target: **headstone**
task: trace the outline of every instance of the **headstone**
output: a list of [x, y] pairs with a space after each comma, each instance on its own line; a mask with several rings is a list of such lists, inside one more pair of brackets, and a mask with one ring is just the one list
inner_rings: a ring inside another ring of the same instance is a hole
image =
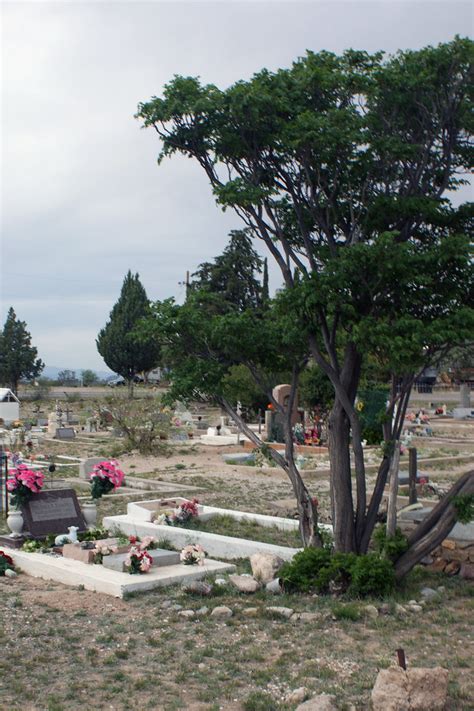
[[[180, 553], [173, 551], [155, 549], [147, 551], [152, 558], [152, 566], [164, 566], [180, 564]], [[124, 564], [128, 554], [126, 553], [120, 554], [104, 555], [102, 563], [104, 567], [113, 570], [120, 572], [123, 572], [124, 568]]]
[[43, 537], [49, 534], [57, 534], [66, 533], [70, 526], [77, 526], [80, 531], [85, 531], [87, 527], [75, 491], [70, 489], [44, 491], [36, 494], [22, 507], [22, 511], [26, 530], [34, 537]]
[[79, 478], [89, 481], [91, 474], [95, 465], [100, 463], [104, 461], [104, 457], [92, 457], [81, 461], [79, 468]]
[[75, 439], [76, 433], [75, 435], [75, 430], [71, 427], [60, 427], [56, 429], [55, 438], [61, 440], [71, 440]]
[[[291, 389], [291, 385], [287, 384], [280, 384], [274, 388], [272, 393], [274, 398], [278, 404], [282, 406], [286, 409], [288, 406]], [[298, 398], [296, 393], [294, 401], [292, 410], [291, 415], [291, 422], [292, 426], [301, 420], [298, 411]]]
[[464, 383], [460, 387], [460, 407], [463, 408], [470, 408], [470, 390], [469, 385]]

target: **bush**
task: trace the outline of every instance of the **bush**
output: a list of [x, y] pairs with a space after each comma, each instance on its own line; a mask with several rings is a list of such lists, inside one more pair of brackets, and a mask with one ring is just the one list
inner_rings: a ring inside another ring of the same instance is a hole
[[393, 566], [390, 560], [380, 557], [375, 553], [355, 557], [355, 561], [352, 570], [352, 580], [349, 591], [352, 595], [363, 597], [368, 596], [379, 597], [383, 597], [391, 593], [395, 584], [395, 576]]
[[352, 553], [337, 553], [333, 554], [326, 548], [318, 548], [308, 547], [296, 554], [292, 561], [283, 565], [278, 575], [286, 592], [307, 592], [314, 590], [320, 593], [336, 592], [341, 593], [348, 591], [351, 595], [363, 597], [368, 596], [381, 597], [391, 592], [395, 583], [394, 571], [391, 561], [374, 553], [358, 556]]
[[380, 556], [384, 556], [393, 562], [395, 562], [409, 547], [408, 541], [406, 537], [399, 528], [397, 528], [394, 536], [388, 537], [386, 536], [386, 525], [379, 525], [374, 532], [373, 541], [375, 550]]

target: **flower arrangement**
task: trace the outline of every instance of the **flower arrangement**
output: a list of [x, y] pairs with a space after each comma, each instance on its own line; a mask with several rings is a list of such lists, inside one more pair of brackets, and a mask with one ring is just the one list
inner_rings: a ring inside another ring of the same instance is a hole
[[19, 508], [25, 505], [27, 501], [31, 498], [33, 494], [37, 493], [42, 489], [44, 482], [44, 475], [41, 471], [29, 469], [27, 465], [23, 463], [17, 463], [15, 467], [9, 470], [9, 477], [6, 483], [7, 490], [12, 494], [11, 499], [12, 506]]
[[128, 540], [131, 545], [136, 547], [141, 551], [149, 550], [157, 548], [157, 544], [156, 539], [152, 536], [145, 536], [141, 539], [137, 536], [131, 535]]
[[152, 558], [146, 550], [140, 550], [139, 548], [132, 546], [125, 560], [125, 568], [129, 574], [144, 574], [148, 572], [152, 564]]
[[14, 566], [12, 558], [4, 552], [0, 550], [0, 576], [4, 576], [6, 570], [13, 570]]
[[198, 544], [189, 544], [183, 548], [180, 554], [180, 559], [183, 564], [188, 565], [204, 565], [204, 560], [207, 555], [202, 546]]
[[304, 444], [305, 442], [305, 435], [304, 428], [302, 424], [303, 423], [296, 423], [293, 428], [293, 437], [295, 442], [299, 444]]
[[172, 513], [166, 512], [160, 514], [154, 519], [154, 523], [159, 525], [182, 526], [186, 525], [192, 518], [198, 516], [198, 499], [195, 498], [190, 501], [184, 501], [177, 507], [176, 507]]
[[118, 462], [115, 460], [101, 462], [95, 465], [90, 475], [91, 485], [91, 495], [93, 499], [98, 499], [114, 490], [118, 488], [122, 485], [124, 478], [124, 473], [119, 468]]

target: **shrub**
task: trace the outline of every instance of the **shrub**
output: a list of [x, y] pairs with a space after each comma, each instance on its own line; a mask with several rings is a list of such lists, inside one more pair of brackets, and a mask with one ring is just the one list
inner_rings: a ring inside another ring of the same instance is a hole
[[356, 556], [354, 564], [352, 568], [352, 580], [349, 591], [353, 595], [362, 597], [366, 596], [383, 597], [392, 592], [395, 584], [395, 578], [393, 566], [390, 560], [386, 558], [382, 558], [375, 553], [371, 553], [367, 555]]
[[409, 547], [408, 541], [406, 537], [398, 527], [396, 530], [394, 536], [387, 537], [385, 524], [377, 527], [374, 533], [373, 540], [375, 550], [380, 556], [384, 556], [393, 562], [397, 560]]
[[359, 620], [361, 615], [359, 610], [356, 604], [344, 604], [336, 603], [332, 608], [332, 613], [337, 620], [346, 620], [355, 621]]
[[329, 566], [331, 557], [330, 551], [325, 548], [320, 548], [308, 547], [296, 554], [291, 563], [285, 563], [280, 570], [279, 576], [286, 591], [290, 592], [295, 591], [306, 592], [315, 586], [317, 576], [321, 569]]

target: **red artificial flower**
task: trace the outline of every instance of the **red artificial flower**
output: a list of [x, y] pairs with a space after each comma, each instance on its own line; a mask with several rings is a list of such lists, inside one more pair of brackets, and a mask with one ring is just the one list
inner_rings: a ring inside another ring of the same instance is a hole
[[129, 537], [129, 543], [133, 545], [137, 543], [137, 536], [131, 535]]
[[8, 565], [12, 565], [13, 567], [13, 559], [8, 555], [2, 551], [0, 551], [0, 558], [1, 556], [5, 560]]

